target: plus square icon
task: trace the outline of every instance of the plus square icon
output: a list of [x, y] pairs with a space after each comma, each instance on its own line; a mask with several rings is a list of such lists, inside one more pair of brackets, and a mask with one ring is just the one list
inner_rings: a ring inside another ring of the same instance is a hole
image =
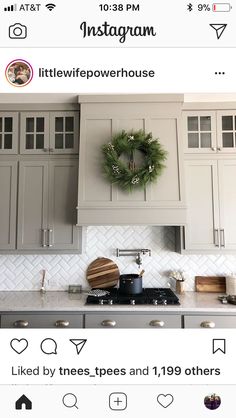
[[125, 410], [127, 407], [127, 396], [125, 393], [119, 392], [113, 392], [115, 393], [111, 393], [109, 397], [109, 406], [111, 410]]

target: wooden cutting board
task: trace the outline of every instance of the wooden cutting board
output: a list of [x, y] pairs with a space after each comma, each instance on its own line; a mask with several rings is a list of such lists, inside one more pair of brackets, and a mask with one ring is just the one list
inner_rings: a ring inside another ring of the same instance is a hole
[[88, 267], [86, 275], [87, 279], [89, 283], [92, 288], [103, 288], [116, 286], [118, 282], [120, 274], [118, 267], [113, 261], [107, 258], [98, 258], [92, 262]]
[[195, 282], [196, 292], [209, 292], [222, 293], [226, 293], [226, 282], [225, 277], [213, 276], [195, 276]]

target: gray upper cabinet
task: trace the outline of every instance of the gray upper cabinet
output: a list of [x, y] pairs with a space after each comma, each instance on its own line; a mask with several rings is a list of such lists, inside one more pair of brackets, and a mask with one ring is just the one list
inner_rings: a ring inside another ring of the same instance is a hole
[[18, 218], [18, 224], [17, 245], [19, 250], [31, 250], [48, 251], [52, 252], [58, 250], [76, 250], [80, 249], [79, 234], [79, 229], [75, 227], [76, 219], [76, 198], [77, 192], [78, 162], [76, 159], [66, 160], [59, 159], [50, 161], [20, 161], [19, 189]]
[[[183, 115], [183, 132], [185, 159], [185, 177], [187, 212], [187, 222], [182, 235], [183, 239], [182, 244], [186, 252], [211, 253], [234, 253], [236, 249], [236, 230], [235, 223], [236, 201], [235, 185], [236, 167], [235, 152], [236, 154], [236, 112], [233, 108], [235, 104], [212, 104], [206, 103], [203, 110], [184, 110]], [[231, 107], [231, 109], [223, 110], [227, 106]], [[190, 106], [198, 108], [195, 103]], [[211, 153], [211, 159], [208, 158]]]
[[207, 110], [197, 111], [183, 111], [183, 129], [184, 149], [185, 153], [197, 154], [206, 153], [217, 153], [218, 155], [222, 153], [229, 153], [236, 152], [236, 110], [217, 110], [213, 111]]
[[48, 193], [48, 162], [40, 161], [20, 161], [19, 180], [18, 216], [18, 222], [17, 245], [18, 249], [23, 249], [32, 250], [46, 247], [47, 233], [47, 225], [48, 201], [49, 196]]
[[216, 122], [216, 112], [212, 111], [189, 111], [187, 112], [183, 112], [183, 128], [184, 150], [187, 153], [198, 153], [217, 152]]
[[0, 248], [2, 252], [36, 253], [45, 252], [77, 253], [81, 251], [82, 230], [76, 226], [77, 218], [78, 168], [78, 156], [73, 154], [78, 154], [79, 132], [79, 112], [75, 110], [65, 110], [61, 107], [56, 111], [51, 111], [50, 106], [44, 111], [39, 110], [35, 111], [0, 112]]
[[208, 250], [214, 251], [219, 250], [219, 238], [218, 234], [219, 224], [219, 207], [218, 186], [217, 161], [211, 160], [187, 160], [185, 164], [186, 197], [187, 201], [187, 224], [185, 228], [185, 250], [197, 250], [201, 251]]
[[79, 125], [79, 114], [75, 112], [50, 112], [50, 147], [52, 152], [59, 154], [69, 154], [78, 153]]
[[16, 209], [17, 187], [17, 162], [15, 161], [8, 162], [4, 161], [0, 161], [0, 250], [11, 250], [15, 249], [16, 243]]
[[187, 208], [187, 224], [185, 230], [185, 250], [201, 252], [231, 252], [236, 250], [236, 226], [235, 222], [236, 204], [235, 177], [236, 179], [236, 159], [228, 158], [230, 159], [198, 160], [187, 160], [185, 166], [186, 186]]
[[21, 117], [20, 126], [21, 124], [20, 145], [20, 150], [21, 154], [39, 154], [49, 152], [49, 116], [47, 113], [39, 112], [37, 114], [33, 113], [26, 113], [22, 112], [20, 116]]
[[[185, 203], [183, 185], [181, 134], [181, 109], [183, 97], [179, 95], [151, 96], [115, 96], [111, 97], [93, 96], [80, 96], [81, 112], [79, 167], [78, 225], [120, 224], [179, 225], [185, 223]], [[123, 191], [105, 179], [102, 169], [103, 156], [100, 147], [111, 140], [112, 135], [122, 130], [131, 131], [141, 129], [151, 133], [160, 140], [168, 155], [163, 172], [156, 182], [143, 189], [138, 189], [131, 193]]]
[[8, 112], [0, 112], [0, 155], [9, 154], [17, 154], [18, 152], [18, 140], [19, 136], [18, 127], [18, 113]]
[[52, 160], [49, 165], [49, 203], [48, 226], [49, 239], [48, 243], [49, 249], [54, 250], [79, 250], [79, 229], [76, 225], [76, 209], [77, 199], [78, 177], [78, 160], [62, 160]]
[[219, 133], [218, 136], [218, 141], [219, 145], [218, 150], [222, 152], [236, 152], [236, 109], [235, 111], [229, 110], [221, 111], [217, 112], [217, 124]]
[[71, 112], [21, 112], [20, 149], [21, 154], [71, 154], [78, 153], [79, 123], [79, 116], [78, 112]]

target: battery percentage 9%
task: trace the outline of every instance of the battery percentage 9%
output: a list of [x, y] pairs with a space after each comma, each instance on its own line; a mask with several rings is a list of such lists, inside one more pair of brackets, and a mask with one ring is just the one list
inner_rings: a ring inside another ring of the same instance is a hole
[[198, 11], [201, 12], [210, 12], [211, 10], [211, 8], [209, 4], [198, 4]]

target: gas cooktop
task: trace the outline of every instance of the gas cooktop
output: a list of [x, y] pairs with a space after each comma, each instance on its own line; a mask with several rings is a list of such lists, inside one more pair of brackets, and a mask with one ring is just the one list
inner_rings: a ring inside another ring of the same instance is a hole
[[121, 294], [117, 288], [108, 288], [100, 290], [105, 291], [101, 293], [106, 293], [101, 296], [97, 296], [98, 292], [94, 289], [91, 293], [95, 292], [95, 295], [88, 295], [86, 302], [88, 304], [113, 305], [115, 304], [124, 305], [179, 305], [180, 303], [178, 298], [171, 289], [167, 288], [144, 288], [142, 293], [137, 295], [127, 295]]

